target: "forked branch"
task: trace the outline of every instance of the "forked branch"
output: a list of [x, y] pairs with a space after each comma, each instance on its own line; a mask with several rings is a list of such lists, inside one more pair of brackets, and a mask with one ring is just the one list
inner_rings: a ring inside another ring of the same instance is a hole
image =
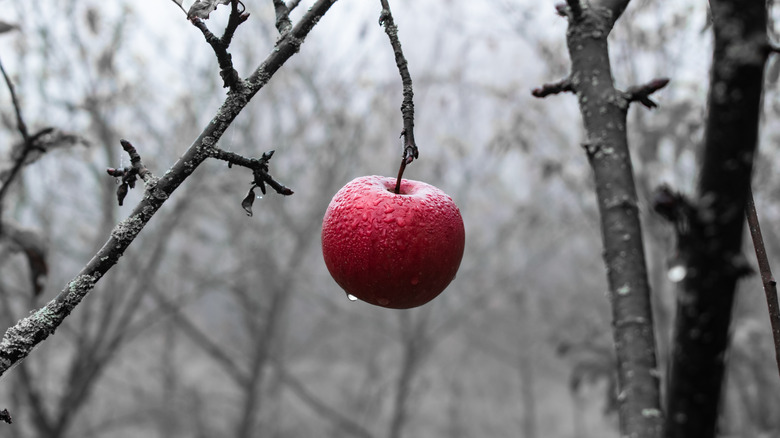
[[242, 2], [238, 0], [231, 0], [231, 11], [230, 16], [222, 37], [218, 37], [210, 31], [203, 20], [196, 16], [190, 16], [190, 20], [194, 26], [202, 32], [206, 41], [212, 48], [217, 58], [220, 68], [220, 75], [223, 80], [223, 86], [232, 90], [237, 89], [241, 84], [240, 76], [233, 66], [232, 55], [228, 52], [233, 36], [239, 25], [245, 22], [249, 17], [249, 13], [245, 13], [245, 8]]

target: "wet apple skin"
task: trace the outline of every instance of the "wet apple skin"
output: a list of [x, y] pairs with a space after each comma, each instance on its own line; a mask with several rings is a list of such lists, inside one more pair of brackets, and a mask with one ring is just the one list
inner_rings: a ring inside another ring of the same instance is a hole
[[422, 182], [402, 179], [400, 194], [394, 194], [396, 179], [382, 176], [366, 176], [353, 179], [335, 194], [324, 216], [322, 232], [322, 246], [324, 261], [332, 277], [347, 293], [369, 303], [383, 307], [401, 309], [417, 307], [429, 302], [441, 293], [455, 277], [462, 258], [465, 244], [465, 229], [459, 209], [451, 198], [438, 188]]

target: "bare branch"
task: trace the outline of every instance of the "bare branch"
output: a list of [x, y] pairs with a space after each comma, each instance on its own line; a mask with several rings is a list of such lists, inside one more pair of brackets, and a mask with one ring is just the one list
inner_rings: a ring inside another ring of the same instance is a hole
[[318, 0], [287, 35], [281, 38], [265, 60], [247, 80], [247, 86], [243, 93], [229, 93], [219, 110], [217, 118], [213, 119], [194, 142], [172, 167], [160, 179], [152, 178], [146, 183], [148, 196], [144, 196], [128, 217], [117, 225], [104, 245], [76, 276], [56, 297], [44, 306], [8, 329], [0, 342], [0, 376], [31, 353], [32, 349], [51, 335], [104, 275], [113, 267], [149, 221], [170, 196], [209, 155], [206, 151], [215, 145], [227, 128], [253, 97], [290, 57], [294, 55], [310, 31], [336, 0]]
[[668, 78], [657, 78], [645, 84], [631, 87], [625, 92], [626, 98], [629, 102], [639, 102], [648, 108], [653, 108], [657, 107], [657, 103], [650, 99], [649, 96], [659, 90], [665, 87], [670, 81]]
[[122, 169], [108, 168], [107, 173], [111, 176], [117, 178], [121, 178], [121, 182], [117, 189], [117, 193], [118, 205], [123, 206], [123, 201], [129, 190], [134, 188], [137, 177], [141, 177], [142, 181], [149, 182], [154, 178], [151, 172], [145, 166], [142, 162], [140, 156], [135, 148], [129, 141], [122, 139], [120, 142], [124, 150], [129, 154], [131, 161], [131, 166]]
[[254, 189], [259, 187], [262, 193], [266, 194], [266, 184], [272, 187], [277, 193], [287, 196], [294, 194], [292, 190], [273, 179], [269, 172], [268, 162], [273, 155], [274, 150], [264, 153], [260, 159], [251, 158], [247, 158], [235, 153], [226, 151], [215, 147], [209, 151], [211, 157], [228, 162], [228, 167], [236, 165], [248, 168], [253, 171], [253, 179], [252, 184], [247, 194], [241, 204], [248, 216], [252, 216], [252, 206], [256, 197]]
[[[608, 51], [608, 36], [619, 13], [628, 1], [589, 2], [587, 7], [576, 1], [567, 1], [568, 6], [557, 10], [570, 17], [567, 40], [572, 67], [568, 78], [532, 91], [533, 96], [542, 97], [562, 92], [576, 92], [587, 136], [585, 148], [594, 176], [601, 223], [605, 262], [612, 309], [613, 334], [617, 361], [618, 403], [621, 435], [648, 438], [660, 438], [662, 419], [653, 320], [643, 238], [639, 216], [637, 195], [626, 133], [627, 107], [623, 92], [615, 89]], [[638, 97], [645, 89], [636, 92]]]
[[216, 37], [208, 28], [200, 18], [194, 17], [190, 18], [191, 23], [202, 32], [206, 41], [210, 44], [216, 55], [220, 68], [220, 75], [223, 80], [223, 86], [232, 90], [241, 86], [241, 79], [232, 62], [232, 56], [228, 51], [232, 39], [237, 27], [248, 19], [249, 15], [243, 7], [243, 3], [237, 0], [231, 0], [232, 7], [230, 16], [224, 32], [221, 38]]
[[17, 121], [17, 128], [25, 143], [29, 143], [29, 135], [26, 124], [22, 115], [21, 107], [16, 93], [14, 85], [7, 73], [3, 65], [2, 61], [0, 61], [0, 72], [2, 72], [6, 85], [11, 95], [11, 97], [14, 108]]
[[403, 100], [401, 108], [404, 125], [401, 135], [404, 139], [404, 148], [395, 191], [397, 194], [400, 190], [400, 182], [406, 165], [411, 163], [415, 159], [419, 157], [419, 152], [414, 137], [414, 114], [413, 91], [412, 80], [408, 68], [408, 64], [403, 53], [400, 41], [398, 37], [398, 30], [391, 12], [388, 0], [379, 0], [382, 6], [382, 10], [379, 20], [379, 24], [384, 26], [387, 35], [393, 48], [397, 67], [402, 80], [403, 92]]
[[778, 302], [777, 285], [772, 273], [770, 264], [767, 255], [756, 209], [751, 189], [747, 201], [746, 212], [746, 216], [754, 246], [756, 256], [766, 298], [774, 342], [777, 367], [780, 373], [780, 303]]
[[714, 41], [706, 123], [697, 195], [698, 223], [692, 224], [693, 242], [678, 249], [686, 274], [680, 283], [678, 297], [667, 399], [666, 438], [709, 438], [717, 435], [723, 377], [725, 370], [732, 310], [738, 280], [745, 275], [747, 266], [742, 250], [745, 208], [751, 182], [754, 155], [757, 147], [764, 69], [767, 56], [767, 3], [762, 0], [710, 0]]
[[545, 84], [542, 87], [533, 89], [532, 94], [534, 97], [541, 98], [554, 94], [558, 94], [564, 92], [571, 92], [575, 91], [569, 78], [566, 78], [558, 82]]

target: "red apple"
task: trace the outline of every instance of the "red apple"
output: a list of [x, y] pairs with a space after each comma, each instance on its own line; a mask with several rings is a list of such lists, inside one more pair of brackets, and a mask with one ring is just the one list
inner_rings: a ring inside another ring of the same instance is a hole
[[390, 308], [403, 309], [417, 307], [430, 301], [441, 293], [455, 277], [463, 255], [465, 239], [464, 225], [458, 208], [450, 197], [438, 188], [422, 182], [402, 179], [399, 195], [394, 193], [396, 179], [382, 176], [365, 176], [354, 179], [337, 192], [331, 201], [324, 216], [322, 232], [322, 247], [325, 264], [333, 278], [348, 294], [375, 305]]

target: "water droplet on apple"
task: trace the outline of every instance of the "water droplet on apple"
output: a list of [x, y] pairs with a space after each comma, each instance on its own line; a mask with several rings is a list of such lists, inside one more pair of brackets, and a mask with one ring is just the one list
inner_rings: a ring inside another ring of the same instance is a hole
[[417, 285], [419, 282], [419, 277], [415, 275], [411, 278], [410, 283], [412, 285]]
[[380, 305], [384, 306], [388, 305], [390, 301], [386, 298], [378, 298], [377, 301]]
[[401, 227], [405, 226], [405, 221], [403, 217], [397, 217], [396, 219], [396, 223]]
[[347, 294], [347, 297], [349, 301], [357, 301], [358, 299], [357, 297], [351, 294]]
[[377, 198], [373, 200], [373, 205], [375, 206], [379, 206], [377, 205], [381, 202], [381, 198]]

